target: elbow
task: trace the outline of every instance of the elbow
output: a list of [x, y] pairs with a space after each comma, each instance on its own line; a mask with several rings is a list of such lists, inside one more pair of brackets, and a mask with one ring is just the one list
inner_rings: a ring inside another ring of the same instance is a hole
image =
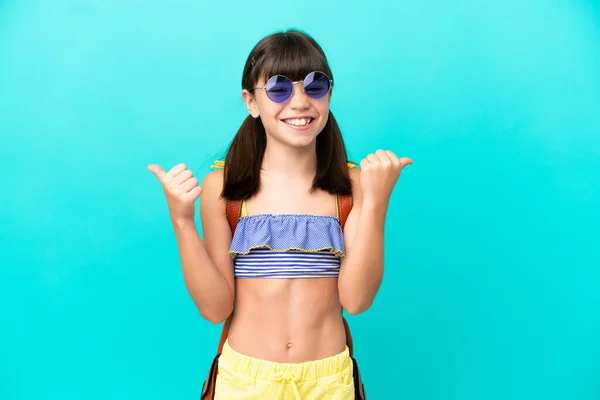
[[370, 308], [371, 304], [358, 304], [360, 305], [355, 305], [343, 308], [351, 315], [357, 315], [362, 313], [366, 311]]
[[212, 309], [202, 309], [198, 306], [198, 310], [202, 318], [209, 322], [213, 324], [218, 325], [222, 323], [232, 314], [233, 310], [233, 303], [230, 306]]
[[372, 306], [375, 296], [371, 294], [369, 290], [361, 287], [356, 287], [356, 285], [349, 285], [340, 283], [338, 285], [339, 297], [342, 308], [351, 315], [357, 315], [362, 313], [369, 309]]
[[222, 323], [226, 320], [227, 317], [223, 317], [218, 315], [213, 315], [205, 314], [201, 313], [202, 318], [211, 323], [215, 325], [218, 325]]
[[372, 306], [373, 300], [369, 298], [362, 298], [364, 299], [356, 298], [349, 299], [351, 300], [341, 302], [342, 308], [351, 315], [357, 315], [362, 313], [366, 311]]

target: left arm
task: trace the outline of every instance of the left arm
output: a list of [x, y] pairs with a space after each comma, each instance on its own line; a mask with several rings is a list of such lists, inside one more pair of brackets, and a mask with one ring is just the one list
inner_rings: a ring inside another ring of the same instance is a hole
[[361, 169], [350, 169], [350, 175], [352, 180], [354, 205], [346, 222], [344, 232], [346, 252], [347, 256], [342, 262], [338, 283], [339, 297], [343, 308], [351, 314], [356, 314], [366, 311], [372, 304], [382, 282], [384, 265], [384, 228], [387, 211], [392, 191], [400, 175], [402, 168], [413, 162], [408, 158], [399, 159], [392, 152], [379, 150], [375, 154], [371, 154], [361, 162]]

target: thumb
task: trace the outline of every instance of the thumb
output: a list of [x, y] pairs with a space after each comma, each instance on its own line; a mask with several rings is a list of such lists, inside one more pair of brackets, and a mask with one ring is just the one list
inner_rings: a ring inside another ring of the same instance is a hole
[[400, 159], [400, 160], [402, 167], [413, 164], [413, 160], [412, 159], [407, 157], [404, 157]]
[[148, 171], [149, 169], [162, 183], [162, 178], [166, 175], [165, 171], [159, 166], [155, 164], [149, 164], [147, 167]]

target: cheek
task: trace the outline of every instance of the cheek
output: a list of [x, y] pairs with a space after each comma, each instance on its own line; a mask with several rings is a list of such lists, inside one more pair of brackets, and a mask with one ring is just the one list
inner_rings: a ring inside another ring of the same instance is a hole
[[269, 120], [277, 118], [281, 111], [283, 107], [275, 103], [269, 101], [267, 102], [262, 102], [259, 105], [259, 111], [261, 116], [263, 120]]
[[313, 104], [313, 105], [318, 111], [320, 115], [327, 115], [329, 110], [330, 105], [330, 101], [329, 97], [318, 100], [316, 100]]
[[328, 119], [329, 113], [329, 102], [328, 100], [321, 103], [315, 105], [315, 107], [322, 118], [323, 122], [323, 126], [324, 126]]

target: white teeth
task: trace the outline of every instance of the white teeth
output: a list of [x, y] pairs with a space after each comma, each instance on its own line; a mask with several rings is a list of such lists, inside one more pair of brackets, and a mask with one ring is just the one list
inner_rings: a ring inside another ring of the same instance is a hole
[[312, 118], [301, 118], [297, 119], [290, 119], [284, 120], [284, 122], [290, 125], [297, 126], [304, 126], [308, 124], [312, 121]]

